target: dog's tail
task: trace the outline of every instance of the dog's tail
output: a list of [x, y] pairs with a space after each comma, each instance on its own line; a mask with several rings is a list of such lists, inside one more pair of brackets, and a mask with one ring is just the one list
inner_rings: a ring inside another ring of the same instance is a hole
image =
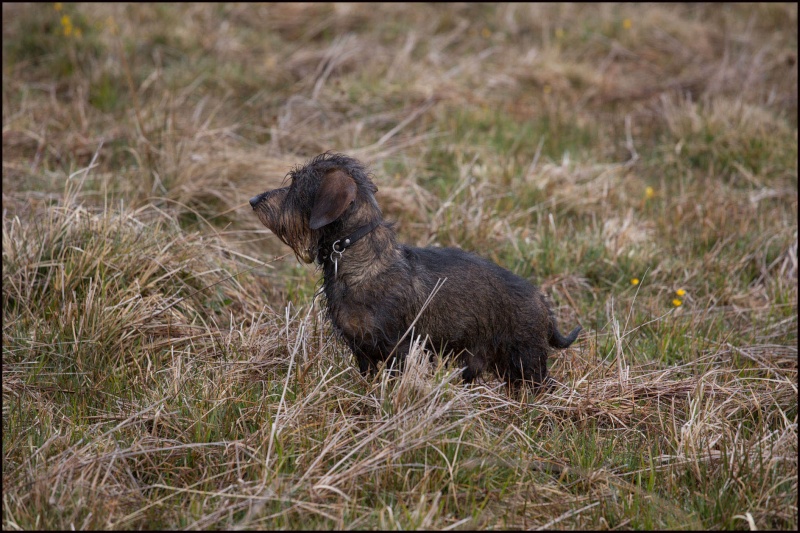
[[574, 329], [565, 337], [560, 334], [554, 323], [551, 335], [549, 339], [549, 345], [555, 348], [562, 349], [569, 347], [576, 339], [582, 328], [580, 325]]

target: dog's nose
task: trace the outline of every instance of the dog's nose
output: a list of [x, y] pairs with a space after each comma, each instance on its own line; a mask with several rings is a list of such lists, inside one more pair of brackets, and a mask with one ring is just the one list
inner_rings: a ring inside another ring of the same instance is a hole
[[255, 196], [250, 199], [249, 202], [252, 208], [255, 209], [256, 206], [262, 198], [264, 194], [260, 194], [260, 195]]

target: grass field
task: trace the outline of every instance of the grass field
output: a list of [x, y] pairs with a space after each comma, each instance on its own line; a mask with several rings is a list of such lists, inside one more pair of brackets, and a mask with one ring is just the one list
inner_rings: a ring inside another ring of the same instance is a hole
[[[391, 5], [3, 4], [2, 101], [3, 529], [301, 528], [798, 529], [798, 253], [797, 4]], [[403, 377], [365, 379], [313, 300], [321, 274], [298, 261], [256, 218], [246, 200], [281, 183], [288, 169], [325, 150], [345, 152], [371, 165], [380, 202], [405, 243], [461, 247], [478, 253], [542, 286], [552, 298], [564, 332], [579, 323], [585, 328], [575, 345], [550, 359], [557, 387], [541, 396], [510, 393], [493, 377], [465, 387], [457, 369], [412, 351]]]

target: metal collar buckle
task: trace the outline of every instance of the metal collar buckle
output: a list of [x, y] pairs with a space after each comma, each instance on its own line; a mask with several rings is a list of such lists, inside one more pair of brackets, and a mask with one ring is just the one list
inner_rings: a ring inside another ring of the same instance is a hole
[[323, 256], [323, 260], [328, 259], [332, 260], [334, 264], [334, 279], [338, 274], [338, 260], [343, 256], [343, 252], [350, 246], [382, 224], [380, 220], [375, 220], [373, 223], [360, 227], [352, 234], [345, 238], [336, 240], [331, 246], [331, 251], [329, 255]]

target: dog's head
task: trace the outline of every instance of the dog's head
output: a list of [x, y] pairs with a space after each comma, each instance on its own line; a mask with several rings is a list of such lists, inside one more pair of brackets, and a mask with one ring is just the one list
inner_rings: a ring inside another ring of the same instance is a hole
[[325, 153], [288, 173], [289, 186], [265, 192], [250, 199], [250, 203], [261, 222], [273, 232], [283, 242], [291, 247], [297, 257], [307, 263], [317, 260], [320, 247], [351, 232], [356, 228], [381, 217], [381, 212], [374, 198], [377, 188], [372, 182], [364, 166], [356, 160], [345, 155]]

